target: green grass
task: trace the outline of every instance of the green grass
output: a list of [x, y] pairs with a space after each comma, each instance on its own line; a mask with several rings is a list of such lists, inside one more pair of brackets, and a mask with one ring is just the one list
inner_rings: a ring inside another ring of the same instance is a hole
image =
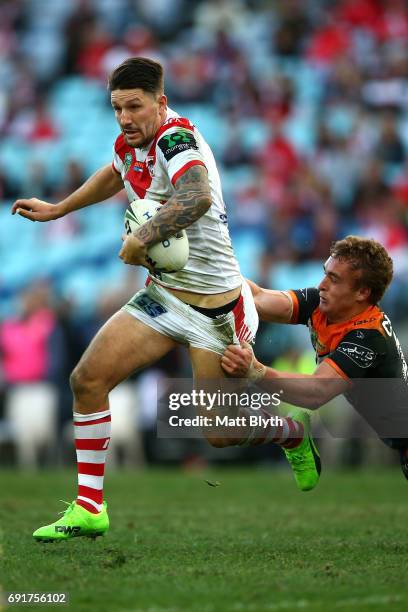
[[[31, 532], [40, 525], [54, 520], [63, 506], [57, 502], [60, 497], [70, 500], [74, 497], [74, 474], [65, 472], [30, 474], [0, 471], [1, 506], [0, 511], [0, 582], [4, 591], [68, 591], [71, 605], [51, 609], [163, 612], [194, 611], [200, 612], [227, 611], [298, 610], [323, 611], [408, 610], [407, 568], [408, 538], [408, 484], [398, 471], [339, 473], [325, 473], [315, 492], [299, 493], [289, 472], [246, 470], [214, 471], [210, 473], [152, 472], [118, 473], [109, 477], [106, 484], [112, 528], [108, 535], [95, 541], [79, 539], [58, 544], [38, 544], [31, 539]], [[220, 481], [222, 486], [210, 487], [204, 482], [205, 477]], [[24, 609], [48, 609], [25, 605]]]

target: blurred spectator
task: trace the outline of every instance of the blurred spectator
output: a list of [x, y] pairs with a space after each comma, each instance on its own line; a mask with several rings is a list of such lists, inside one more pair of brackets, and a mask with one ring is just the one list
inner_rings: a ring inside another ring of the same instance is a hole
[[146, 56], [159, 61], [163, 61], [157, 48], [157, 42], [153, 33], [149, 28], [139, 25], [130, 25], [123, 34], [104, 54], [101, 63], [104, 75], [106, 78], [115, 67], [121, 63], [127, 58], [131, 56]]
[[0, 20], [2, 25], [5, 30], [16, 34], [20, 33], [24, 25], [26, 17], [24, 10], [24, 0], [3, 0], [0, 6]]
[[405, 159], [405, 151], [403, 143], [397, 129], [396, 119], [393, 115], [388, 114], [383, 119], [377, 147], [377, 154], [379, 159], [386, 163], [397, 164], [402, 164]]
[[220, 30], [234, 34], [249, 21], [250, 17], [246, 9], [244, 0], [207, 0], [209, 1], [199, 3], [195, 13], [195, 23], [197, 27], [207, 33], [214, 34]]
[[35, 107], [32, 126], [27, 135], [28, 140], [34, 143], [36, 142], [53, 140], [58, 139], [59, 133], [48, 110], [44, 101], [40, 100]]
[[45, 100], [40, 98], [34, 104], [33, 108], [26, 108], [17, 113], [11, 121], [9, 125], [8, 132], [11, 136], [17, 137], [33, 143], [45, 141], [51, 141], [57, 139], [59, 134], [55, 124], [47, 108]]
[[228, 115], [227, 132], [221, 155], [221, 160], [225, 168], [233, 168], [237, 166], [251, 164], [251, 156], [245, 141], [245, 130], [239, 121], [239, 113], [235, 110], [231, 110]]
[[251, 116], [260, 114], [260, 93], [258, 85], [251, 74], [249, 63], [236, 42], [228, 32], [221, 30], [215, 34], [215, 41], [211, 48], [206, 50], [211, 62], [209, 66], [210, 88], [214, 91], [213, 100], [222, 113], [234, 112], [237, 116]]
[[9, 122], [21, 112], [30, 108], [36, 103], [37, 95], [37, 85], [33, 68], [28, 58], [17, 54], [9, 64], [3, 64], [2, 69], [2, 82], [7, 89], [7, 97], [5, 103], [5, 108], [4, 117], [0, 126], [3, 131], [8, 131], [8, 126], [6, 122]]
[[69, 74], [75, 73], [78, 66], [78, 56], [85, 44], [89, 32], [92, 28], [96, 21], [97, 15], [92, 0], [79, 0], [73, 4], [73, 9], [65, 24], [63, 33], [66, 41], [65, 52], [65, 57], [62, 64], [62, 73]]
[[9, 317], [0, 324], [0, 353], [2, 360], [5, 383], [10, 384], [45, 381], [48, 377], [52, 363], [49, 347], [49, 341], [56, 325], [56, 319], [50, 303], [50, 295], [48, 285], [39, 283], [26, 290], [22, 295], [18, 315]]
[[96, 20], [90, 21], [84, 37], [81, 43], [76, 60], [76, 70], [82, 75], [87, 78], [94, 79], [105, 79], [105, 74], [103, 64], [103, 60], [107, 52], [113, 45], [114, 40], [108, 31]]
[[22, 176], [22, 181], [20, 187], [20, 195], [23, 194], [27, 197], [31, 197], [34, 192], [39, 199], [46, 199], [50, 197], [52, 192], [52, 186], [47, 178], [45, 165], [41, 162], [37, 160], [33, 160], [28, 163], [25, 173]]
[[408, 247], [408, 235], [407, 226], [404, 224], [403, 213], [400, 203], [389, 192], [386, 197], [380, 201], [373, 203], [368, 210], [366, 209], [365, 214], [362, 218], [362, 232], [366, 235], [374, 238], [383, 244], [391, 256], [395, 253], [400, 253], [400, 249]]
[[329, 186], [322, 180], [306, 165], [301, 165], [297, 171], [294, 183], [294, 190], [296, 201], [297, 211], [292, 231], [292, 241], [297, 252], [312, 259], [325, 259], [330, 249], [330, 245], [336, 237], [337, 221], [337, 215], [333, 203]]
[[344, 57], [340, 57], [333, 65], [331, 73], [328, 76], [324, 93], [325, 101], [327, 102], [338, 101], [356, 103], [360, 101], [362, 76], [356, 64], [350, 58]]
[[67, 160], [64, 176], [61, 183], [58, 186], [58, 190], [53, 197], [58, 201], [63, 199], [82, 185], [86, 179], [85, 171], [81, 162], [76, 159]]
[[408, 168], [406, 164], [403, 171], [397, 178], [393, 187], [393, 193], [396, 199], [398, 199], [403, 205], [408, 212]]
[[287, 181], [297, 169], [299, 162], [299, 157], [294, 147], [281, 129], [281, 124], [277, 124], [273, 126], [273, 132], [272, 136], [267, 142], [264, 147], [255, 153], [255, 161], [257, 164], [266, 175], [272, 175], [278, 177], [283, 181]]
[[234, 213], [233, 216], [234, 224], [240, 227], [245, 228], [255, 227], [263, 232], [270, 221], [263, 197], [262, 185], [255, 175], [252, 180], [244, 186], [237, 187], [233, 192]]
[[384, 12], [380, 11], [381, 18], [381, 24], [379, 32], [382, 39], [395, 41], [399, 39], [405, 43], [408, 38], [408, 8], [405, 0], [382, 0], [381, 5]]
[[305, 41], [309, 33], [310, 25], [308, 16], [306, 12], [304, 4], [299, 0], [285, 0], [279, 2], [280, 23], [274, 34], [274, 51], [279, 56], [288, 57], [299, 56], [303, 49]]
[[358, 174], [359, 172], [359, 161], [357, 157], [349, 147], [349, 141], [345, 138], [337, 137], [329, 130], [325, 124], [320, 124], [318, 134], [317, 151], [314, 159], [317, 177], [318, 176], [328, 184], [335, 206], [339, 209], [347, 210], [351, 205]]
[[282, 75], [275, 75], [272, 80], [265, 79], [259, 87], [260, 96], [260, 113], [264, 120], [274, 126], [289, 118], [291, 113], [294, 100], [294, 89], [292, 80]]
[[354, 200], [353, 207], [358, 216], [365, 216], [366, 211], [370, 211], [372, 207], [379, 208], [385, 205], [390, 189], [383, 177], [383, 166], [377, 159], [371, 159], [364, 169], [357, 186], [354, 196]]
[[335, 10], [335, 16], [353, 28], [363, 29], [368, 31], [373, 35], [380, 36], [382, 27], [383, 17], [383, 4], [382, 0], [344, 0], [339, 3]]
[[186, 22], [191, 10], [189, 0], [172, 0], [171, 3], [166, 0], [150, 0], [146, 2], [143, 0], [134, 0], [139, 15], [143, 23], [147, 24], [163, 40], [171, 39], [179, 34], [181, 28]]
[[169, 66], [169, 75], [171, 79], [170, 88], [171, 98], [176, 104], [180, 102], [188, 103], [197, 102], [202, 103], [211, 99], [212, 87], [211, 83], [213, 74], [210, 59], [205, 53], [196, 52], [188, 55], [180, 54], [172, 60]]
[[323, 18], [322, 23], [316, 27], [310, 38], [306, 52], [307, 58], [311, 63], [321, 67], [329, 66], [349, 52], [352, 42], [350, 34], [350, 30], [345, 24], [328, 13], [326, 13]]
[[5, 200], [9, 200], [14, 198], [18, 195], [18, 191], [16, 186], [9, 178], [7, 173], [0, 164], [0, 202], [3, 202]]

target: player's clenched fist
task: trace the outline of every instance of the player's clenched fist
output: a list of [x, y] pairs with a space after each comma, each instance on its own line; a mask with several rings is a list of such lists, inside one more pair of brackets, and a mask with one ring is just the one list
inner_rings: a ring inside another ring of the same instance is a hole
[[250, 344], [244, 342], [242, 346], [236, 345], [229, 345], [226, 349], [221, 359], [221, 364], [226, 373], [234, 377], [245, 378], [252, 380], [258, 380], [264, 376], [266, 370], [265, 366], [256, 360], [253, 350]]
[[36, 198], [32, 198], [28, 199], [20, 199], [15, 202], [12, 207], [11, 212], [13, 215], [17, 213], [21, 216], [32, 221], [37, 221], [44, 222], [57, 219], [64, 214], [59, 206], [45, 202]]

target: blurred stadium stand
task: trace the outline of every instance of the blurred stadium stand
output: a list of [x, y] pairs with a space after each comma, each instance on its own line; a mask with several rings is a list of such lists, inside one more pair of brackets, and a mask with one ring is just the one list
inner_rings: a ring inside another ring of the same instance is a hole
[[[100, 324], [143, 283], [143, 270], [127, 271], [118, 258], [125, 200], [122, 196], [46, 225], [33, 224], [9, 214], [13, 198], [35, 196], [56, 202], [78, 186], [91, 173], [110, 160], [117, 129], [106, 90], [106, 76], [113, 67], [129, 55], [145, 55], [164, 62], [169, 105], [195, 122], [215, 152], [221, 174], [234, 246], [244, 274], [267, 287], [286, 288], [317, 284], [331, 241], [352, 232], [381, 240], [395, 260], [395, 280], [383, 303], [393, 320], [405, 349], [408, 343], [408, 159], [408, 8], [404, 0], [281, 0], [273, 3], [264, 0], [58, 0], [4, 0], [0, 5], [0, 252], [0, 329], [22, 315], [27, 292], [36, 294], [40, 285], [47, 293], [39, 307], [54, 312], [53, 330], [47, 339], [45, 369], [35, 380], [10, 378], [3, 339], [0, 348], [0, 369], [3, 389], [0, 428], [0, 445], [13, 434], [10, 406], [20, 384], [54, 384], [58, 397], [58, 432], [69, 417], [69, 392], [65, 384], [70, 369]], [[305, 351], [305, 334], [269, 326], [261, 328], [257, 345], [263, 359], [271, 361], [289, 349]], [[189, 375], [188, 365], [181, 356], [175, 375]]]

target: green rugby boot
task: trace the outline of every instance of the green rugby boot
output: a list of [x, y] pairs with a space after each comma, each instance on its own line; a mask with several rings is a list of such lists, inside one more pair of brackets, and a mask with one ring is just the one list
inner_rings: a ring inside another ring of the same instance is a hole
[[307, 411], [296, 409], [290, 412], [288, 416], [294, 420], [302, 423], [304, 428], [304, 438], [300, 445], [293, 449], [283, 449], [285, 453], [286, 457], [292, 468], [298, 488], [303, 491], [308, 491], [314, 488], [318, 483], [321, 471], [321, 467], [320, 456], [312, 438], [309, 434], [310, 430], [310, 417]]
[[83, 536], [93, 538], [104, 535], [108, 531], [109, 525], [109, 519], [107, 511], [107, 504], [104, 502], [102, 511], [97, 514], [93, 514], [74, 501], [72, 503], [64, 502], [68, 506], [65, 511], [61, 512], [63, 515], [60, 519], [53, 523], [39, 528], [33, 533], [33, 537], [40, 542], [48, 542], [61, 541]]

